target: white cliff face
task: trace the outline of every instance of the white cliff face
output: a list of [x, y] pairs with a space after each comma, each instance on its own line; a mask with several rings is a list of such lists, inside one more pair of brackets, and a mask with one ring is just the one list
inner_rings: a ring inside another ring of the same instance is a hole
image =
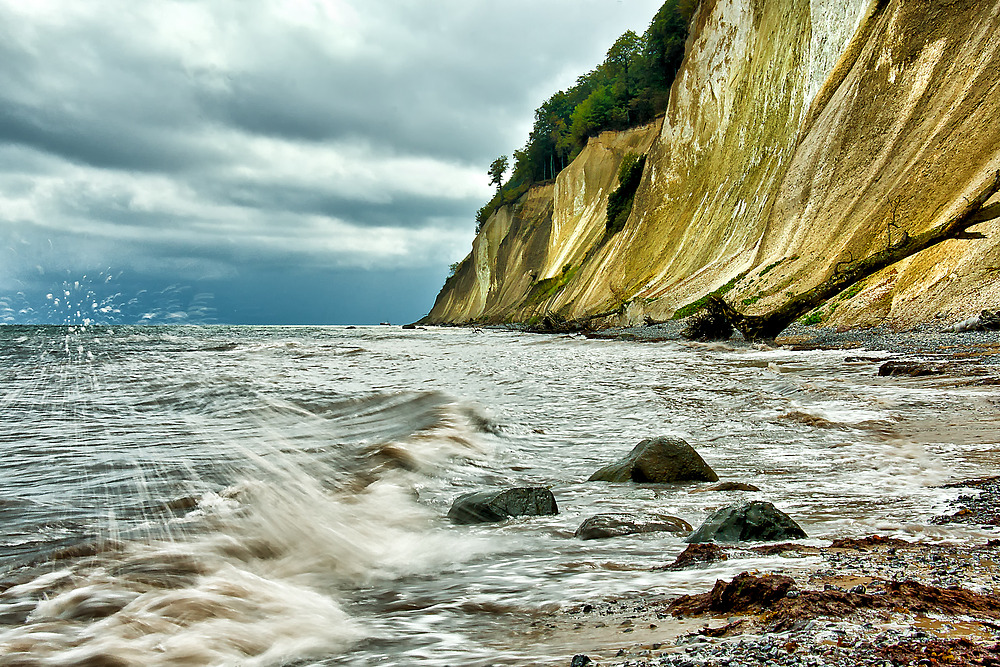
[[[601, 135], [548, 187], [549, 208], [536, 204], [512, 213], [510, 223], [487, 226], [476, 247], [476, 277], [452, 281], [431, 319], [520, 319], [550, 311], [577, 318], [628, 304], [631, 317], [668, 318], [675, 310], [729, 283], [731, 302], [752, 312], [762, 312], [819, 283], [838, 262], [879, 250], [893, 230], [913, 234], [941, 222], [1000, 165], [1000, 2], [996, 0], [703, 0], [692, 26], [685, 61], [677, 77], [662, 127]], [[981, 269], [1000, 262], [1000, 226], [985, 223], [982, 230], [994, 240], [948, 242], [901, 263], [866, 282], [860, 294], [842, 298], [822, 313], [834, 323], [865, 324], [884, 320], [901, 326], [942, 313], [969, 314], [975, 309], [1000, 306], [1000, 272]], [[648, 153], [646, 169], [626, 229], [602, 242], [607, 195], [615, 186], [618, 163], [628, 149]]]
[[873, 0], [812, 0], [810, 7], [810, 17], [811, 29], [806, 74], [805, 105], [811, 105], [857, 30], [862, 20], [870, 11]]

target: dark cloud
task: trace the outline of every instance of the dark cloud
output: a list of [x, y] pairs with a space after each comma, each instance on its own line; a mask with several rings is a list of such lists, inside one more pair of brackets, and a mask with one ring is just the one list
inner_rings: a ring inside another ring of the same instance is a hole
[[62, 296], [58, 310], [48, 297], [79, 283], [118, 287], [89, 303], [126, 299], [117, 317], [150, 320], [184, 312], [190, 320], [306, 322], [391, 319], [364, 305], [393, 301], [398, 308], [429, 308], [449, 265], [469, 251], [475, 211], [490, 195], [485, 169], [493, 157], [523, 145], [536, 105], [598, 62], [615, 37], [627, 28], [644, 29], [660, 0], [512, 0], [502, 3], [436, 0], [169, 1], [98, 0], [88, 3], [53, 0], [36, 3], [0, 0], [0, 253], [0, 321], [39, 321], [77, 313]]

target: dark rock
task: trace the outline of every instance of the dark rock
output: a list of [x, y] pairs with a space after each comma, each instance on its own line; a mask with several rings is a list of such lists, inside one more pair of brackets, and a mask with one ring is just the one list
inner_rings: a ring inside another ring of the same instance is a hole
[[749, 548], [749, 551], [768, 556], [780, 555], [790, 553], [817, 555], [821, 553], [820, 548], [788, 542], [775, 543]]
[[896, 547], [910, 547], [914, 544], [905, 540], [877, 535], [873, 535], [860, 539], [852, 538], [842, 538], [833, 540], [830, 546], [831, 549], [851, 549], [861, 551], [865, 551], [881, 547], [885, 547], [889, 548]]
[[693, 527], [684, 520], [676, 517], [664, 515], [655, 515], [644, 517], [628, 514], [599, 514], [585, 520], [575, 532], [575, 536], [585, 540], [605, 538], [639, 533], [662, 532], [690, 532]]
[[530, 333], [581, 333], [590, 331], [592, 327], [589, 320], [568, 320], [562, 316], [555, 313], [546, 313], [536, 325], [527, 326], [524, 330]]
[[787, 576], [768, 574], [758, 577], [747, 572], [739, 573], [731, 582], [718, 580], [710, 593], [681, 596], [671, 603], [667, 610], [675, 617], [679, 615], [690, 616], [713, 612], [717, 613], [752, 612], [768, 609], [777, 602], [786, 598], [788, 592], [794, 588], [794, 580]]
[[600, 469], [591, 476], [588, 481], [625, 482], [629, 481], [662, 483], [685, 481], [718, 481], [718, 476], [689, 444], [678, 438], [659, 437], [640, 441], [624, 459]]
[[751, 484], [736, 482], [723, 482], [701, 490], [704, 491], [744, 491], [753, 492], [760, 491], [759, 488]]
[[674, 570], [684, 569], [701, 564], [712, 563], [728, 559], [728, 555], [725, 553], [724, 549], [714, 544], [697, 543], [699, 544], [689, 544], [683, 552], [679, 554], [673, 563], [661, 569]]
[[980, 315], [979, 320], [980, 327], [984, 330], [988, 330], [993, 331], [1000, 330], [1000, 310], [983, 310]]
[[686, 540], [691, 543], [714, 541], [720, 542], [771, 541], [806, 538], [806, 534], [792, 519], [768, 502], [755, 501], [724, 507], [712, 515]]
[[993, 331], [1000, 330], [1000, 310], [983, 310], [980, 314], [958, 322], [944, 330], [951, 333], [959, 333], [971, 331]]
[[448, 518], [457, 524], [468, 524], [498, 522], [514, 516], [534, 515], [554, 515], [559, 513], [553, 494], [547, 488], [513, 488], [499, 491], [483, 491], [464, 494], [456, 499], [448, 513]]
[[592, 660], [586, 655], [582, 654], [578, 654], [573, 657], [571, 663], [571, 667], [585, 667], [588, 665], [594, 664]]
[[877, 374], [884, 377], [893, 376], [920, 377], [922, 376], [941, 375], [946, 373], [950, 370], [948, 364], [902, 360], [890, 360], [881, 365]]
[[955, 502], [958, 508], [953, 514], [935, 517], [930, 522], [937, 525], [952, 523], [989, 526], [1000, 526], [1000, 476], [982, 479], [965, 481], [949, 484], [944, 488], [956, 488], [969, 487], [979, 490], [976, 495], [960, 495]]
[[734, 329], [729, 319], [720, 311], [712, 309], [705, 309], [690, 317], [680, 335], [685, 339], [705, 342], [710, 341], [720, 341], [729, 340], [734, 333]]
[[746, 572], [739, 574], [730, 582], [717, 581], [711, 595], [711, 610], [715, 612], [729, 612], [748, 611], [756, 609], [765, 609], [785, 597], [788, 591], [795, 587], [794, 581], [791, 577], [769, 574], [758, 577]]
[[405, 330], [413, 330], [417, 329], [416, 324], [404, 324], [406, 325], [402, 325], [402, 329]]

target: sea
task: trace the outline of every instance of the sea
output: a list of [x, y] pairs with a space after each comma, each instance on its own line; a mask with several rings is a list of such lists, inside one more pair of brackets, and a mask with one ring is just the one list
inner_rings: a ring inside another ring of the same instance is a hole
[[[741, 571], [774, 567], [780, 555], [735, 559], [687, 571], [662, 570], [686, 547], [681, 534], [657, 533], [584, 541], [573, 535], [583, 520], [598, 513], [669, 514], [696, 526], [719, 507], [747, 500], [769, 500], [803, 527], [812, 543], [876, 534], [921, 541], [975, 542], [997, 535], [982, 527], [934, 523], [963, 490], [946, 484], [995, 473], [1000, 444], [1000, 388], [941, 377], [878, 377], [877, 368], [891, 353], [874, 350], [797, 351], [763, 346], [605, 340], [471, 328], [171, 326], [0, 326], [0, 665], [180, 666], [201, 665], [568, 665], [572, 655], [592, 649], [570, 633], [546, 632], [546, 618], [596, 600], [702, 592]], [[639, 440], [662, 435], [683, 438], [726, 480], [753, 484], [759, 491], [711, 491], [708, 484], [614, 484], [586, 481], [595, 470], [626, 455]], [[560, 513], [473, 526], [453, 525], [446, 517], [453, 500], [465, 492], [519, 486], [550, 488]], [[790, 567], [816, 567], [806, 556]]]

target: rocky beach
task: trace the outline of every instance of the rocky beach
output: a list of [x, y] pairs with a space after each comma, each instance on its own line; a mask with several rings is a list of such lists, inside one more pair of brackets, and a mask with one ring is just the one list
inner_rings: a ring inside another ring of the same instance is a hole
[[[565, 664], [623, 667], [793, 665], [797, 666], [1000, 665], [1000, 539], [984, 539], [979, 543], [921, 542], [874, 534], [863, 538], [846, 537], [818, 546], [812, 542], [692, 544], [671, 562], [665, 562], [657, 569], [694, 571], [724, 560], [732, 564], [747, 559], [748, 570], [699, 594], [678, 596], [632, 595], [601, 599], [567, 608], [531, 624], [538, 641], [575, 641], [580, 650]], [[795, 324], [774, 341], [775, 346], [797, 350], [844, 350], [844, 364], [870, 363], [878, 375], [900, 379], [935, 377], [943, 388], [1000, 383], [1000, 332], [963, 330], [941, 321], [905, 331], [834, 329]], [[961, 524], [989, 529], [1000, 526], [1000, 476], [949, 483], [963, 491], [947, 512], [933, 519], [935, 526]], [[586, 333], [586, 337], [649, 343], [680, 340], [682, 325], [677, 321], [640, 327], [618, 328]], [[998, 433], [991, 423], [956, 423], [941, 415], [920, 427], [926, 439], [947, 430], [958, 439]], [[760, 571], [751, 566], [762, 555], [779, 556], [788, 565]], [[749, 346], [737, 334], [730, 342], [690, 343], [695, 346]], [[819, 428], [836, 426], [811, 418]]]

